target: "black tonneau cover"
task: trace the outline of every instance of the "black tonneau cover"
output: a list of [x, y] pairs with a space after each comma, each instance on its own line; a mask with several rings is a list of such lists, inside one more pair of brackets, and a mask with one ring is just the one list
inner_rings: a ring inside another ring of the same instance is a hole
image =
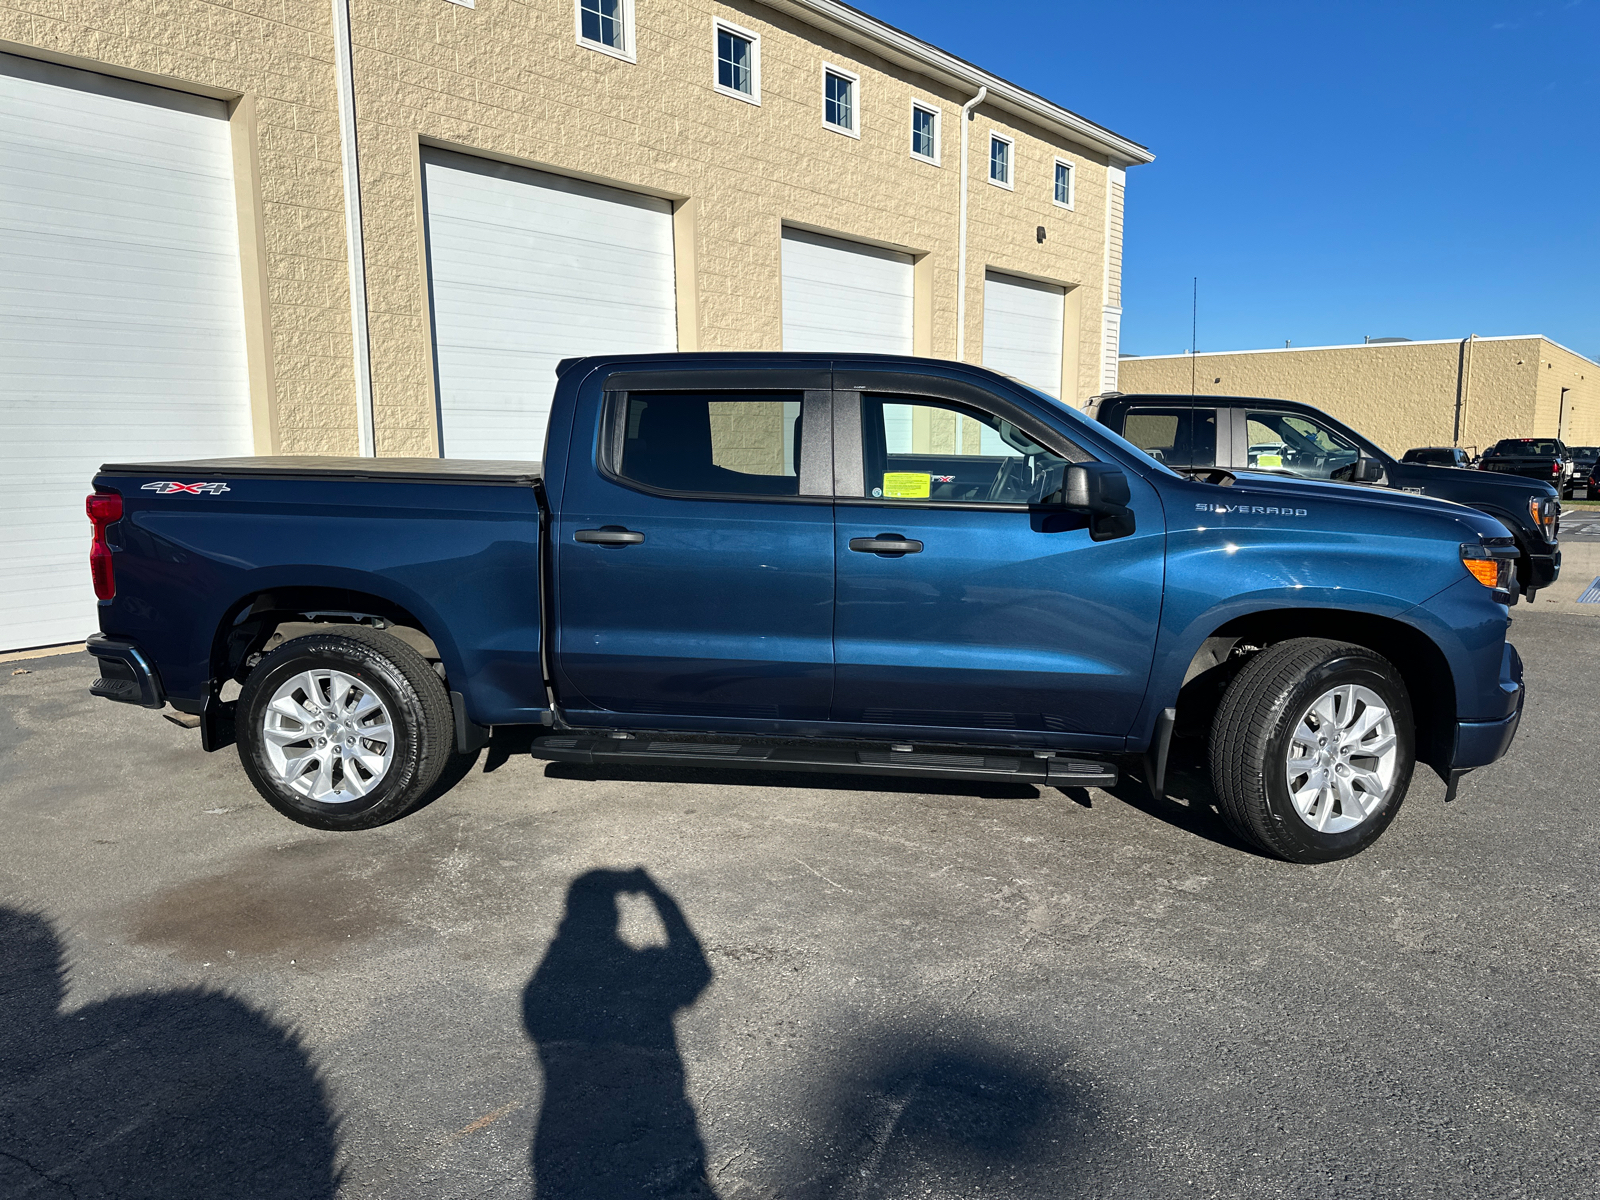
[[100, 468], [100, 475], [149, 475], [290, 478], [316, 478], [400, 482], [461, 483], [530, 486], [542, 478], [542, 464], [536, 461], [415, 458], [374, 458], [300, 455], [296, 456], [266, 456], [137, 463], [107, 463]]

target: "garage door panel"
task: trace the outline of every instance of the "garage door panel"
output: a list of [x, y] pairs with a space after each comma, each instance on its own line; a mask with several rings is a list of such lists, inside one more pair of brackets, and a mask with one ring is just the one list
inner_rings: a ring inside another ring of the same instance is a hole
[[433, 149], [424, 157], [430, 269], [443, 451], [450, 457], [540, 458], [557, 364], [563, 358], [590, 354], [669, 351], [676, 348], [675, 266], [670, 205], [667, 201]]
[[910, 255], [798, 230], [784, 230], [782, 245], [783, 347], [787, 351], [834, 353], [874, 353], [911, 354], [913, 349], [913, 273]]
[[89, 534], [82, 499], [100, 462], [122, 458], [174, 459], [249, 454], [253, 450], [229, 128], [223, 103], [0, 54], [0, 561], [0, 649], [79, 640], [96, 627], [96, 610], [87, 567]]
[[983, 347], [983, 365], [1016, 378], [1059, 399], [1062, 394], [1062, 361], [1065, 288], [989, 271], [985, 277]]

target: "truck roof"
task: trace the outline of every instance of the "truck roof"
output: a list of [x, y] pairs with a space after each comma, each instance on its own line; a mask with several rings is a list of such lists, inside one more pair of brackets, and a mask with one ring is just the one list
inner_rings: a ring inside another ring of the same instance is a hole
[[530, 486], [542, 477], [542, 463], [528, 460], [481, 460], [389, 457], [381, 458], [300, 455], [240, 457], [133, 463], [107, 463], [100, 468], [100, 475], [210, 475], [226, 477], [311, 478], [405, 482], [473, 483]]

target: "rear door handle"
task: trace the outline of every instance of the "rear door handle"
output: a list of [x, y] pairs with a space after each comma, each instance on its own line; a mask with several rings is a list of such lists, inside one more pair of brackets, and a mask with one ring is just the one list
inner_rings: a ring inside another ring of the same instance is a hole
[[645, 542], [645, 535], [640, 532], [631, 531], [619, 526], [607, 526], [597, 529], [584, 529], [575, 531], [574, 538], [575, 542], [608, 546], [622, 546], [639, 544]]
[[848, 544], [850, 550], [865, 553], [888, 554], [899, 554], [920, 553], [923, 549], [923, 542], [891, 535], [881, 535], [875, 538], [852, 538]]

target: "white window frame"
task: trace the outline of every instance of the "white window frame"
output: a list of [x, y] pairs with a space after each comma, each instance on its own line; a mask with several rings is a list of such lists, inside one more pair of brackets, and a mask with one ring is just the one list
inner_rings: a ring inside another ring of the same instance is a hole
[[[1050, 186], [1052, 203], [1058, 207], [1069, 210], [1075, 210], [1076, 184], [1076, 166], [1071, 161], [1055, 157]], [[1067, 201], [1063, 202], [1055, 197], [1055, 167], [1067, 167]]]
[[[822, 67], [822, 121], [825, 128], [860, 140], [861, 112], [861, 97], [860, 74], [835, 66], [825, 62]], [[827, 121], [827, 77], [830, 73], [850, 81], [852, 89], [851, 94], [852, 101], [851, 108], [853, 127], [846, 127]]]
[[941, 167], [942, 111], [940, 107], [929, 102], [914, 98], [911, 102], [912, 116], [918, 111], [929, 113], [933, 118], [933, 153], [931, 157], [920, 154], [914, 149], [914, 141], [909, 154], [914, 160]]
[[619, 48], [585, 38], [583, 34], [582, 11], [582, 0], [574, 0], [575, 39], [578, 45], [629, 63], [637, 63], [634, 15], [634, 0], [619, 0], [623, 34], [623, 46]]
[[[1015, 138], [992, 129], [989, 131], [990, 145], [987, 149], [985, 166], [986, 176], [990, 184], [1008, 190], [1015, 191], [1016, 157]], [[1004, 143], [1010, 148], [1007, 156], [1008, 178], [1003, 181], [995, 179], [992, 174], [993, 152], [993, 142], [997, 140]]]
[[[713, 18], [712, 49], [713, 87], [716, 92], [757, 106], [761, 105], [761, 69], [760, 34], [719, 18]], [[752, 92], [748, 94], [722, 85], [720, 81], [719, 34], [722, 30], [748, 41], [751, 46], [751, 76]]]

